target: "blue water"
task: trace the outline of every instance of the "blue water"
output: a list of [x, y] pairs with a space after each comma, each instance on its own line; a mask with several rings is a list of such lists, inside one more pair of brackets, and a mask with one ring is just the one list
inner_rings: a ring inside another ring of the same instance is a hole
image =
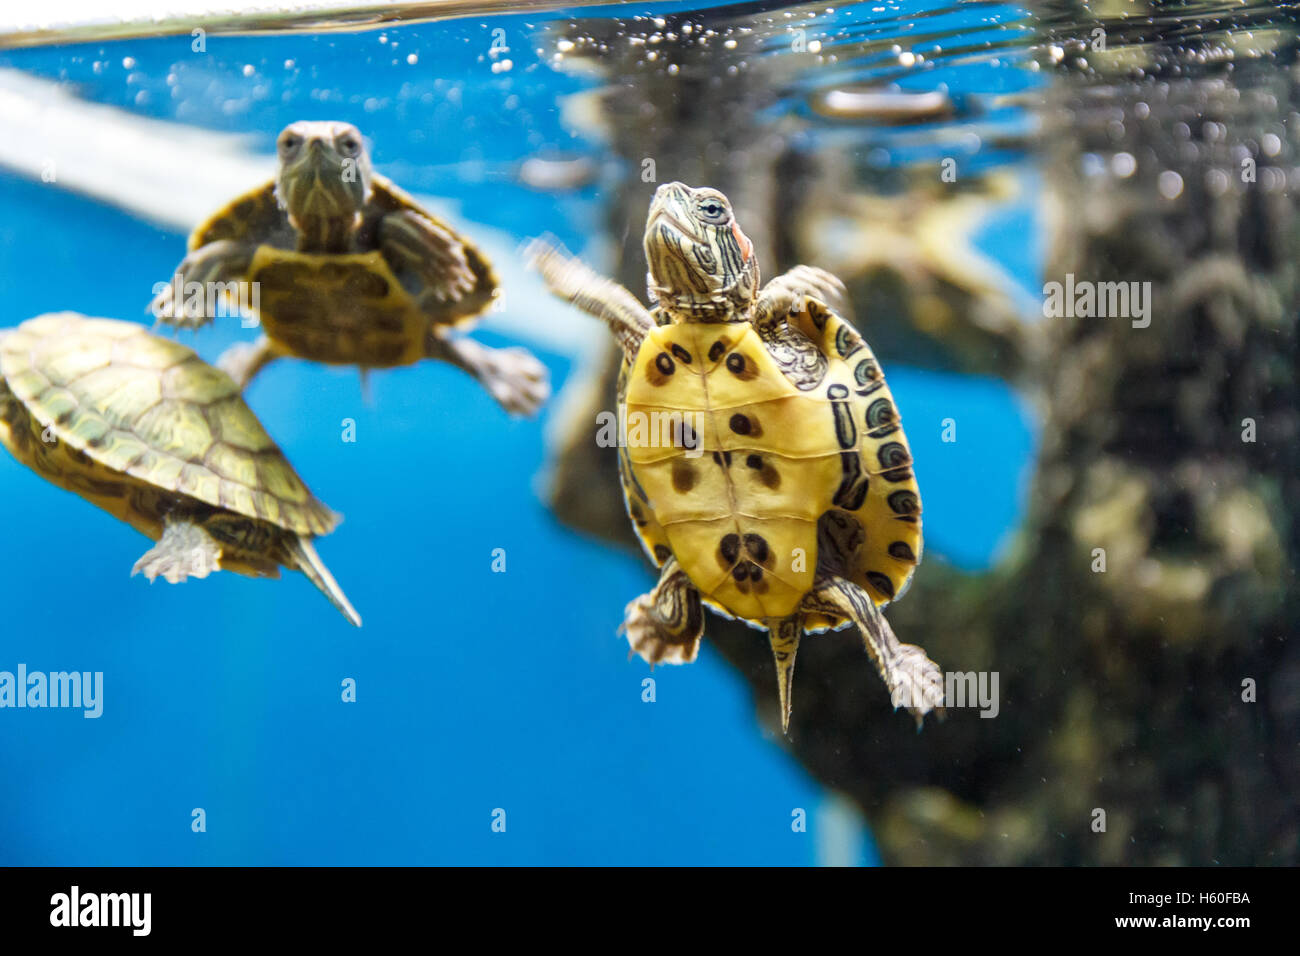
[[[817, 811], [827, 796], [756, 722], [748, 689], [707, 644], [695, 666], [656, 669], [656, 702], [641, 701], [646, 668], [615, 633], [625, 603], [652, 583], [644, 561], [567, 531], [548, 513], [536, 489], [546, 458], [542, 422], [509, 421], [465, 375], [438, 363], [373, 375], [368, 403], [354, 373], [284, 360], [251, 387], [248, 400], [316, 493], [347, 519], [318, 549], [366, 621], [356, 631], [298, 574], [273, 583], [224, 574], [174, 587], [127, 576], [147, 540], [0, 454], [0, 669], [103, 671], [106, 688], [103, 717], [88, 721], [77, 711], [0, 709], [0, 864], [635, 863], [816, 863]], [[501, 171], [538, 150], [603, 157], [598, 147], [561, 128], [554, 97], [584, 88], [533, 54], [535, 18], [501, 18], [318, 37], [207, 38], [207, 56], [192, 54], [188, 37], [1, 53], [0, 64], [69, 83], [79, 96], [153, 117], [248, 134], [267, 152], [285, 122], [326, 116], [356, 122], [372, 140], [375, 166], [412, 191], [462, 198], [467, 219], [524, 238], [548, 230], [576, 249], [601, 220], [603, 196], [595, 186], [559, 198], [514, 185]], [[926, 504], [927, 556], [974, 570], [989, 565], [1016, 526], [1034, 433], [1029, 414], [1002, 383], [891, 364], [886, 371], [906, 419]], [[184, 237], [94, 201], [0, 172], [0, 326], [57, 308], [139, 320], [151, 288], [181, 257]], [[1028, 206], [1010, 208], [980, 242], [1029, 288], [1037, 271]], [[965, 79], [984, 91], [1025, 85], [1012, 65], [982, 63], [944, 77], [951, 88]], [[494, 75], [485, 56], [491, 27], [506, 29], [516, 67]], [[219, 327], [185, 338], [210, 359], [245, 332]], [[543, 353], [558, 390], [572, 370], [567, 356]], [[793, 809], [808, 809], [811, 833], [791, 832]], [[942, 421], [957, 418], [958, 441], [942, 442]], [[191, 832], [193, 809], [206, 811], [207, 832]], [[340, 700], [344, 679], [357, 681], [357, 702]], [[356, 443], [341, 441], [343, 420], [356, 421]], [[506, 572], [491, 571], [495, 548], [506, 549]], [[505, 810], [506, 832], [491, 830], [496, 809]], [[868, 837], [855, 856], [874, 861]]]

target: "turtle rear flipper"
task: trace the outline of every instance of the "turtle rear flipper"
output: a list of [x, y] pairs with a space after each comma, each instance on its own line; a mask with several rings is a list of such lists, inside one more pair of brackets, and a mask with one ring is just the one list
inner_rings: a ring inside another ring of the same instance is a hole
[[702, 604], [699, 592], [673, 557], [664, 564], [659, 582], [653, 590], [628, 603], [623, 627], [631, 649], [652, 665], [660, 663], [689, 663], [696, 659], [704, 627]]
[[142, 572], [150, 582], [161, 576], [170, 583], [182, 582], [190, 577], [203, 578], [220, 568], [221, 546], [202, 526], [186, 520], [167, 521], [162, 535], [157, 544], [143, 555], [132, 568], [132, 576]]
[[920, 646], [901, 643], [870, 595], [852, 581], [834, 574], [825, 574], [819, 577], [816, 588], [805, 600], [804, 609], [833, 616], [837, 614], [849, 618], [857, 626], [867, 650], [888, 688], [894, 707], [906, 707], [916, 720], [919, 729], [926, 713], [934, 711], [943, 716], [944, 674]]
[[516, 415], [533, 416], [550, 395], [549, 374], [544, 364], [523, 347], [493, 349], [468, 338], [447, 338], [436, 327], [427, 337], [426, 356], [449, 362], [472, 375], [507, 412]]

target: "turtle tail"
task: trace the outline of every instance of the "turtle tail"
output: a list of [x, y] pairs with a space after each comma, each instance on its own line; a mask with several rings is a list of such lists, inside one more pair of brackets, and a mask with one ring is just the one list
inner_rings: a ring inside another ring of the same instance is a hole
[[284, 546], [286, 560], [284, 565], [301, 571], [353, 625], [360, 627], [362, 623], [361, 618], [317, 553], [310, 539], [301, 535], [285, 535]]

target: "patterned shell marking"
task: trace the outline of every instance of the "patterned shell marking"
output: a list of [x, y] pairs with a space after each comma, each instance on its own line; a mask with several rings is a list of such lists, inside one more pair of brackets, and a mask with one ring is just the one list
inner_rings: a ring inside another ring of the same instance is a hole
[[[695, 457], [666, 442], [630, 443], [619, 457], [628, 509], [647, 550], [660, 566], [673, 554], [710, 605], [755, 622], [791, 613], [812, 587], [817, 563], [819, 518], [831, 511], [838, 544], [847, 555], [852, 579], [882, 605], [902, 593], [921, 556], [920, 500], [898, 414], [876, 359], [856, 331], [819, 302], [809, 299], [805, 311], [789, 315], [790, 325], [809, 338], [829, 360], [826, 374], [810, 388], [801, 391], [782, 371], [749, 323], [676, 323], [651, 329], [633, 363], [623, 369], [628, 419], [662, 423], [675, 413], [697, 427], [702, 454]], [[840, 625], [840, 619], [811, 617], [809, 627]], [[646, 430], [661, 437], [661, 426]]]
[[189, 347], [155, 336], [138, 324], [62, 313], [43, 316], [27, 321], [0, 340], [0, 372], [11, 391], [41, 425], [51, 427], [59, 439], [102, 465], [152, 485], [313, 537], [330, 532], [339, 518], [315, 499], [239, 395], [237, 388], [225, 374], [203, 362]]

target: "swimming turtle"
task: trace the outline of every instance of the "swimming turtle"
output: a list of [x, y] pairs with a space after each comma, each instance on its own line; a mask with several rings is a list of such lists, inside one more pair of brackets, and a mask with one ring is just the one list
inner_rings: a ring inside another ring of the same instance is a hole
[[549, 393], [546, 368], [524, 348], [491, 349], [467, 338], [447, 335], [450, 329], [487, 309], [496, 295], [497, 281], [491, 265], [475, 246], [375, 171], [358, 128], [343, 122], [296, 122], [283, 129], [277, 141], [278, 171], [275, 179], [230, 202], [195, 229], [172, 282], [157, 285], [150, 309], [164, 323], [193, 329], [212, 320], [216, 300], [228, 305], [238, 294], [241, 305], [256, 312], [263, 334], [257, 342], [234, 346], [218, 363], [243, 387], [271, 360], [286, 355], [332, 364], [357, 365], [364, 369], [409, 365], [423, 358], [443, 359], [469, 372], [510, 413], [533, 414]]
[[651, 202], [644, 240], [652, 308], [646, 309], [630, 292], [540, 239], [526, 253], [553, 292], [607, 323], [624, 354], [617, 395], [627, 435], [618, 445], [626, 509], [649, 556], [661, 570], [657, 587], [628, 604], [623, 625], [632, 648], [650, 663], [694, 661], [704, 628], [703, 605], [768, 631], [776, 665], [783, 728], [788, 729], [795, 654], [802, 634], [856, 624], [897, 706], [906, 704], [918, 720], [942, 703], [942, 674], [920, 647], [899, 642], [879, 608], [902, 594], [922, 555], [920, 500], [907, 441], [879, 364], [859, 333], [827, 304], [843, 292], [838, 280], [821, 270], [798, 266], [759, 289], [759, 266], [725, 196], [717, 190], [674, 183], [659, 186]]
[[131, 572], [175, 582], [225, 569], [251, 576], [279, 577], [279, 566], [300, 571], [356, 626], [361, 619], [315, 551], [312, 538], [331, 532], [340, 518], [313, 496], [244, 402], [234, 381], [181, 344], [152, 334], [140, 324], [64, 313], [42, 315], [0, 334], [0, 441], [24, 464], [49, 481], [88, 500], [158, 542], [136, 562]]

